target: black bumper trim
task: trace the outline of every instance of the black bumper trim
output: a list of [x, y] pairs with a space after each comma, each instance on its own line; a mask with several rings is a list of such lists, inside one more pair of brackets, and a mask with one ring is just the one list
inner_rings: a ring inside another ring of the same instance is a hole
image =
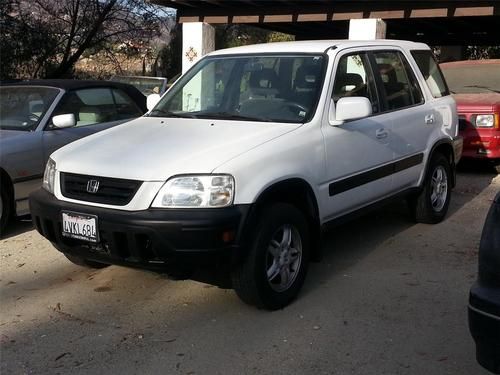
[[[30, 209], [35, 226], [39, 233], [52, 242], [59, 251], [99, 262], [151, 269], [159, 269], [180, 258], [193, 261], [231, 254], [239, 250], [244, 224], [252, 205], [237, 205], [225, 208], [211, 209], [151, 209], [140, 211], [125, 211], [71, 203], [59, 200], [42, 188], [30, 195]], [[61, 210], [64, 210], [98, 216], [100, 243], [94, 244], [65, 237], [61, 234]]]

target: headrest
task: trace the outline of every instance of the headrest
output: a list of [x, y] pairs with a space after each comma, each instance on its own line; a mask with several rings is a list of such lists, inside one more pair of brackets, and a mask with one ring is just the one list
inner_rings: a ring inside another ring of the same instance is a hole
[[390, 64], [378, 64], [378, 68], [384, 83], [392, 82], [396, 82], [397, 78], [396, 73], [394, 69], [394, 66]]
[[351, 86], [358, 87], [364, 84], [364, 82], [362, 76], [356, 73], [346, 73], [342, 75], [337, 77], [336, 86], [335, 84], [336, 88], [335, 92], [339, 92], [339, 91], [347, 86]]
[[319, 76], [319, 66], [313, 65], [301, 65], [297, 70], [294, 84], [295, 88], [302, 88], [311, 89], [316, 87]]
[[79, 113], [79, 119], [78, 124], [88, 124], [102, 122], [102, 117], [100, 109], [97, 107], [89, 106], [85, 106], [80, 108]]
[[250, 77], [249, 84], [250, 87], [253, 88], [263, 89], [268, 88], [277, 88], [278, 84], [278, 77], [276, 73], [273, 69], [269, 68], [262, 68], [264, 69], [252, 72]]

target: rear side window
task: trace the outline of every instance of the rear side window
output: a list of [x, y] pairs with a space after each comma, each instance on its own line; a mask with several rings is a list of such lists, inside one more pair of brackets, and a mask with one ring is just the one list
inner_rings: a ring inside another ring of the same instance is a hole
[[433, 97], [437, 98], [449, 95], [449, 91], [442, 73], [432, 54], [430, 50], [412, 50], [411, 53], [415, 60], [433, 96]]
[[388, 110], [394, 110], [419, 104], [423, 102], [423, 98], [416, 79], [404, 56], [399, 51], [382, 51], [373, 53], [382, 87], [381, 91], [385, 94], [385, 99]]

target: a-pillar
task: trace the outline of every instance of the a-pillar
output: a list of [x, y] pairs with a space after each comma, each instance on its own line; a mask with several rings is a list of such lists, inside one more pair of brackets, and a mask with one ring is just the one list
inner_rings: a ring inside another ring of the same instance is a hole
[[374, 19], [351, 19], [349, 25], [349, 39], [354, 40], [363, 40], [384, 39], [386, 36], [386, 23], [381, 19]]

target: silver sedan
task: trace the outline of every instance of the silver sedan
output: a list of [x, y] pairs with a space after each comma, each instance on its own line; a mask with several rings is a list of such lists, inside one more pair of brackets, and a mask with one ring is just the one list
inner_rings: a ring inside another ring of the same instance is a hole
[[41, 186], [44, 168], [48, 158], [53, 151], [73, 141], [140, 116], [146, 112], [146, 98], [136, 89], [129, 85], [106, 81], [48, 80], [22, 82], [0, 86], [0, 236], [11, 217], [29, 214], [28, 199], [29, 193]]

